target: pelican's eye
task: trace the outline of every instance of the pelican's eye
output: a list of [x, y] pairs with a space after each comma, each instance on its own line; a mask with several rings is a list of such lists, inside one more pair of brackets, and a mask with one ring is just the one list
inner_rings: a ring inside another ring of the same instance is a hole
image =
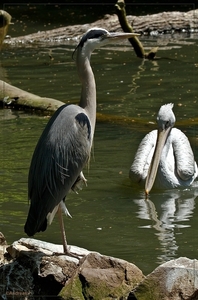
[[165, 124], [165, 129], [167, 129], [170, 125], [169, 121], [166, 121]]

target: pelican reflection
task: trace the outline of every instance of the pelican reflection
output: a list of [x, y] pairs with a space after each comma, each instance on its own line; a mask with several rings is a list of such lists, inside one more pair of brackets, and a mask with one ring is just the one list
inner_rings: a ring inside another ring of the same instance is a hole
[[156, 198], [155, 202], [145, 198], [133, 200], [138, 205], [139, 209], [137, 213], [137, 217], [144, 220], [150, 220], [149, 224], [139, 227], [142, 228], [147, 228], [145, 229], [153, 228], [156, 230], [155, 234], [160, 244], [160, 250], [161, 254], [157, 258], [157, 263], [161, 264], [177, 257], [177, 251], [179, 247], [177, 244], [176, 238], [177, 234], [182, 234], [182, 229], [185, 228], [190, 227], [190, 218], [192, 218], [195, 205], [195, 199], [198, 195], [198, 191], [192, 190], [186, 191], [167, 191], [162, 196], [162, 194], [158, 196], [163, 197], [163, 202]]

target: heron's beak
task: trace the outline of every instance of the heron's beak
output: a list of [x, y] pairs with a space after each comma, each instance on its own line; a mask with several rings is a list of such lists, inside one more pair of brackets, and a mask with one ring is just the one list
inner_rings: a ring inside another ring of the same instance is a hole
[[154, 152], [151, 163], [149, 168], [148, 173], [146, 180], [145, 187], [145, 191], [146, 195], [148, 195], [153, 186], [156, 176], [160, 160], [162, 151], [167, 138], [170, 131], [172, 127], [168, 127], [168, 128], [163, 130], [161, 129], [158, 130], [158, 133], [157, 140]]
[[125, 33], [117, 32], [113, 33], [115, 32], [110, 32], [110, 35], [107, 35], [106, 38], [109, 39], [127, 39], [137, 36], [141, 35], [140, 34], [134, 33]]

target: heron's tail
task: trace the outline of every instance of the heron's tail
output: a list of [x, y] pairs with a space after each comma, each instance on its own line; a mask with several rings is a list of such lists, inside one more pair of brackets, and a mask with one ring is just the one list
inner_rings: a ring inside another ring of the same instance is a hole
[[47, 220], [45, 217], [44, 220], [42, 222], [38, 222], [39, 218], [37, 215], [33, 214], [31, 214], [31, 210], [30, 210], [25, 224], [24, 229], [25, 233], [29, 236], [33, 236], [36, 233], [41, 231], [45, 231], [47, 227]]

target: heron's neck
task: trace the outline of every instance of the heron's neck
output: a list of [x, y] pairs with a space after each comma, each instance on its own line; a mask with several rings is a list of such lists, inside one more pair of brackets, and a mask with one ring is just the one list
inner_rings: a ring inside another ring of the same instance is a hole
[[77, 60], [77, 64], [78, 72], [82, 85], [81, 96], [79, 105], [83, 108], [85, 109], [90, 120], [93, 131], [94, 132], [96, 117], [96, 87], [94, 75], [92, 69], [90, 65], [90, 60], [87, 56], [83, 57], [78, 55]]

